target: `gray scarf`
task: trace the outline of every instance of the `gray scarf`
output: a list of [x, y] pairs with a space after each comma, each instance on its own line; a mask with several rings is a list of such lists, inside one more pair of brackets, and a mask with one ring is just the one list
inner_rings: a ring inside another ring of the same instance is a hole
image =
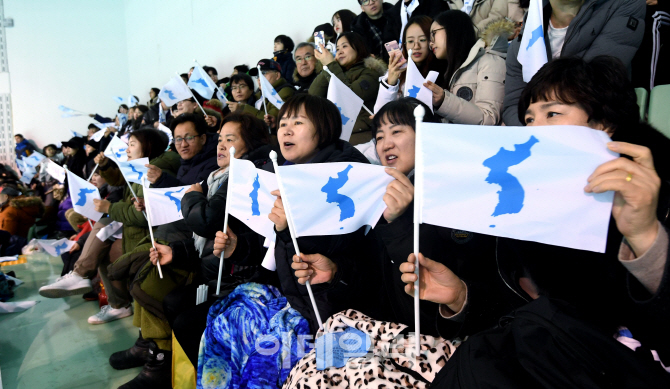
[[[225, 169], [219, 169], [215, 171], [210, 174], [207, 180], [208, 187], [208, 191], [206, 196], [208, 201], [217, 192], [221, 185], [227, 181], [229, 171], [227, 166]], [[194, 233], [193, 232], [193, 237], [195, 241], [195, 247], [202, 257], [202, 253], [207, 241], [207, 238], [201, 237]]]

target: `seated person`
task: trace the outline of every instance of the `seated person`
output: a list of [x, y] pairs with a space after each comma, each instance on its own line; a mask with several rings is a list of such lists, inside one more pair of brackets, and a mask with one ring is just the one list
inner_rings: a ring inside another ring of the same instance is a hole
[[41, 199], [37, 197], [24, 196], [17, 186], [9, 184], [5, 184], [1, 189], [0, 194], [0, 230], [7, 231], [10, 235], [26, 239], [30, 228], [35, 224], [35, 219], [41, 217], [44, 211], [44, 205]]
[[[258, 74], [257, 68], [251, 69], [249, 73], [252, 76], [265, 77], [279, 96], [284, 102], [296, 93], [290, 83], [282, 76], [281, 67], [275, 60], [263, 59], [257, 62], [262, 74]], [[255, 95], [255, 106], [244, 104], [241, 111], [252, 114], [260, 119], [263, 119], [273, 130], [276, 126], [276, 120], [279, 108], [275, 107], [268, 99], [262, 99], [262, 92], [259, 88]]]
[[274, 41], [273, 59], [280, 65], [281, 79], [290, 80], [293, 75], [296, 65], [292, 57], [292, 55], [294, 48], [294, 43], [292, 39], [285, 35], [278, 35]]
[[317, 60], [314, 54], [315, 48], [313, 43], [303, 42], [296, 47], [294, 58], [296, 63], [296, 68], [293, 74], [293, 79], [296, 91], [299, 93], [308, 93], [309, 88], [316, 77], [323, 69], [323, 66]]

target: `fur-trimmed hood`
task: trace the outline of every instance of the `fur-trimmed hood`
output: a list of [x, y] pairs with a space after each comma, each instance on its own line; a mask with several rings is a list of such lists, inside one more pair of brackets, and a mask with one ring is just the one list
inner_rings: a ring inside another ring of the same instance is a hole
[[488, 24], [480, 36], [485, 42], [488, 48], [498, 47], [497, 42], [498, 41], [504, 42], [506, 48], [507, 44], [507, 38], [514, 33], [515, 28], [514, 23], [508, 20], [504, 19], [499, 19]]
[[376, 58], [372, 57], [368, 57], [364, 59], [363, 63], [365, 67], [374, 71], [377, 72], [379, 77], [381, 77], [385, 75], [389, 66], [381, 59]]
[[38, 197], [26, 196], [20, 196], [12, 198], [8, 201], [9, 206], [23, 211], [29, 215], [35, 217], [40, 217], [44, 212], [44, 204], [42, 200]]

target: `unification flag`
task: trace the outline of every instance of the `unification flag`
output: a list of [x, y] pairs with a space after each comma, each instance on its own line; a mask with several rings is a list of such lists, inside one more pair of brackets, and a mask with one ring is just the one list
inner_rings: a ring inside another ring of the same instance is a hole
[[163, 132], [167, 135], [169, 141], [166, 149], [167, 151], [170, 147], [170, 146], [174, 141], [173, 135], [171, 130], [167, 127], [161, 123], [160, 122], [157, 129]]
[[105, 129], [108, 127], [114, 127], [115, 125], [115, 123], [113, 122], [109, 122], [105, 123], [93, 123], [94, 125], [100, 129]]
[[122, 104], [124, 103], [124, 99], [123, 98], [119, 96], [115, 96], [114, 99], [118, 104]]
[[137, 98], [131, 94], [130, 96], [129, 94], [128, 100], [129, 104], [128, 105], [129, 107], [133, 107], [137, 105], [139, 102]]
[[60, 105], [59, 104], [58, 109], [65, 113], [71, 114], [75, 114], [76, 112], [76, 111], [70, 108], [66, 107], [62, 105]]
[[76, 132], [77, 131], [71, 130], [70, 130], [72, 134], [74, 137], [78, 137], [85, 138], [86, 136]]
[[105, 156], [117, 162], [126, 162], [128, 158], [126, 151], [128, 146], [120, 139], [116, 136], [112, 136], [111, 140], [104, 152]]
[[128, 120], [128, 115], [126, 114], [121, 113], [117, 113], [117, 117], [119, 120], [119, 129], [120, 129], [125, 125]]
[[91, 137], [91, 141], [92, 140], [96, 142], [100, 142], [106, 131], [106, 128], [102, 128], [94, 133]]
[[21, 156], [21, 160], [17, 159], [17, 166], [18, 166], [21, 173], [21, 176], [20, 181], [28, 185], [32, 180], [33, 176], [36, 174], [36, 170], [26, 165], [24, 158], [26, 157]]
[[363, 106], [364, 101], [358, 96], [338, 78], [331, 73], [327, 95], [327, 99], [334, 103], [340, 112], [342, 123], [342, 131], [340, 139], [345, 141], [349, 141], [354, 128], [354, 125]]
[[183, 219], [181, 204], [181, 200], [190, 185], [177, 187], [167, 188], [144, 188], [145, 206], [150, 208], [150, 212], [146, 213], [151, 218], [150, 222], [152, 226], [156, 226], [171, 223]]
[[522, 66], [523, 79], [526, 83], [530, 81], [535, 74], [542, 66], [548, 62], [546, 47], [546, 43], [544, 39], [543, 20], [543, 0], [531, 0], [517, 57], [518, 61]]
[[43, 166], [48, 174], [61, 183], [65, 183], [66, 173], [65, 169], [49, 159], [46, 159], [46, 163]]
[[51, 239], [39, 239], [35, 241], [49, 254], [53, 256], [60, 256], [65, 253], [69, 251], [77, 242], [75, 241], [71, 241], [66, 238], [63, 238], [59, 240]]
[[228, 101], [228, 100], [226, 97], [224, 92], [219, 88], [217, 88], [216, 92], [216, 96], [224, 105], [225, 106]]
[[272, 104], [279, 109], [283, 106], [284, 102], [274, 88], [266, 78], [262, 74], [259, 65], [258, 67], [258, 71], [260, 83], [261, 84], [262, 96], [268, 100]]
[[619, 156], [605, 148], [610, 139], [605, 132], [576, 126], [507, 127], [501, 132], [499, 127], [424, 123], [420, 127], [420, 153], [417, 157], [418, 174], [423, 173], [423, 187], [421, 199], [421, 222], [451, 228], [485, 234], [604, 253], [614, 193], [610, 191], [602, 194], [584, 193], [587, 179], [598, 166]]
[[383, 166], [358, 163], [336, 162], [338, 163], [323, 163], [282, 166], [278, 167], [285, 191], [282, 196], [288, 198], [296, 236], [334, 235], [351, 233], [366, 225], [375, 226], [386, 207], [383, 199], [387, 185], [395, 179], [386, 173]]
[[134, 159], [136, 160], [121, 162], [123, 161], [116, 161], [116, 162], [124, 177], [128, 182], [132, 182], [137, 183], [142, 185], [142, 178], [146, 176], [148, 169], [145, 165], [149, 163], [149, 159], [145, 157], [146, 158]]
[[63, 118], [67, 118], [79, 116], [84, 116], [81, 114], [73, 113], [69, 113], [65, 112], [61, 114], [62, 119]]
[[34, 169], [43, 162], [42, 161], [46, 159], [46, 158], [47, 157], [40, 153], [35, 151], [29, 156], [24, 158], [23, 160], [25, 165], [32, 169]]
[[191, 92], [188, 87], [184, 83], [180, 76], [174, 75], [167, 84], [165, 84], [159, 93], [159, 97], [161, 101], [165, 102], [166, 106], [170, 107], [179, 102], [190, 98], [193, 96]]
[[159, 115], [158, 122], [161, 123], [165, 123], [166, 121], [166, 114], [164, 110], [163, 109], [163, 104], [159, 102]]
[[77, 176], [68, 170], [67, 173], [69, 192], [74, 211], [94, 221], [98, 221], [102, 217], [102, 213], [95, 210], [94, 199], [101, 199], [101, 198], [98, 188], [89, 182]]
[[407, 73], [406, 76], [404, 96], [416, 98], [428, 106], [433, 112], [432, 93], [428, 88], [422, 85], [427, 81], [435, 82], [438, 76], [438, 73], [434, 71], [430, 71], [426, 79], [424, 79], [411, 57], [408, 61]]
[[192, 73], [188, 81], [187, 86], [192, 89], [198, 92], [203, 98], [208, 99], [212, 96], [217, 88], [211, 78], [204, 70], [200, 65], [195, 65]]
[[232, 178], [228, 179], [228, 198], [229, 214], [235, 217], [259, 234], [267, 238], [273, 237], [274, 225], [268, 217], [277, 198], [269, 193], [279, 188], [274, 174], [263, 170], [257, 169], [251, 161], [234, 158], [231, 161]]

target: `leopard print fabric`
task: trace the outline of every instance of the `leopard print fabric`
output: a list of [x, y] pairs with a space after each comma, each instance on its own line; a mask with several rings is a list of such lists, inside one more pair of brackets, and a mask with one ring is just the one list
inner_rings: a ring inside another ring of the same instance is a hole
[[[455, 346], [441, 338], [421, 335], [421, 354], [417, 360], [413, 337], [401, 334], [407, 327], [406, 325], [373, 320], [365, 315], [355, 310], [350, 309], [334, 315], [328, 319], [324, 326], [328, 332], [341, 332], [348, 327], [353, 327], [368, 334], [372, 342], [371, 350], [366, 357], [351, 358], [343, 368], [331, 367], [321, 371], [317, 370], [315, 349], [303, 357], [293, 368], [283, 386], [284, 389], [363, 388], [385, 389], [398, 388], [427, 388], [455, 350]], [[324, 334], [324, 330], [319, 330], [317, 337]]]

